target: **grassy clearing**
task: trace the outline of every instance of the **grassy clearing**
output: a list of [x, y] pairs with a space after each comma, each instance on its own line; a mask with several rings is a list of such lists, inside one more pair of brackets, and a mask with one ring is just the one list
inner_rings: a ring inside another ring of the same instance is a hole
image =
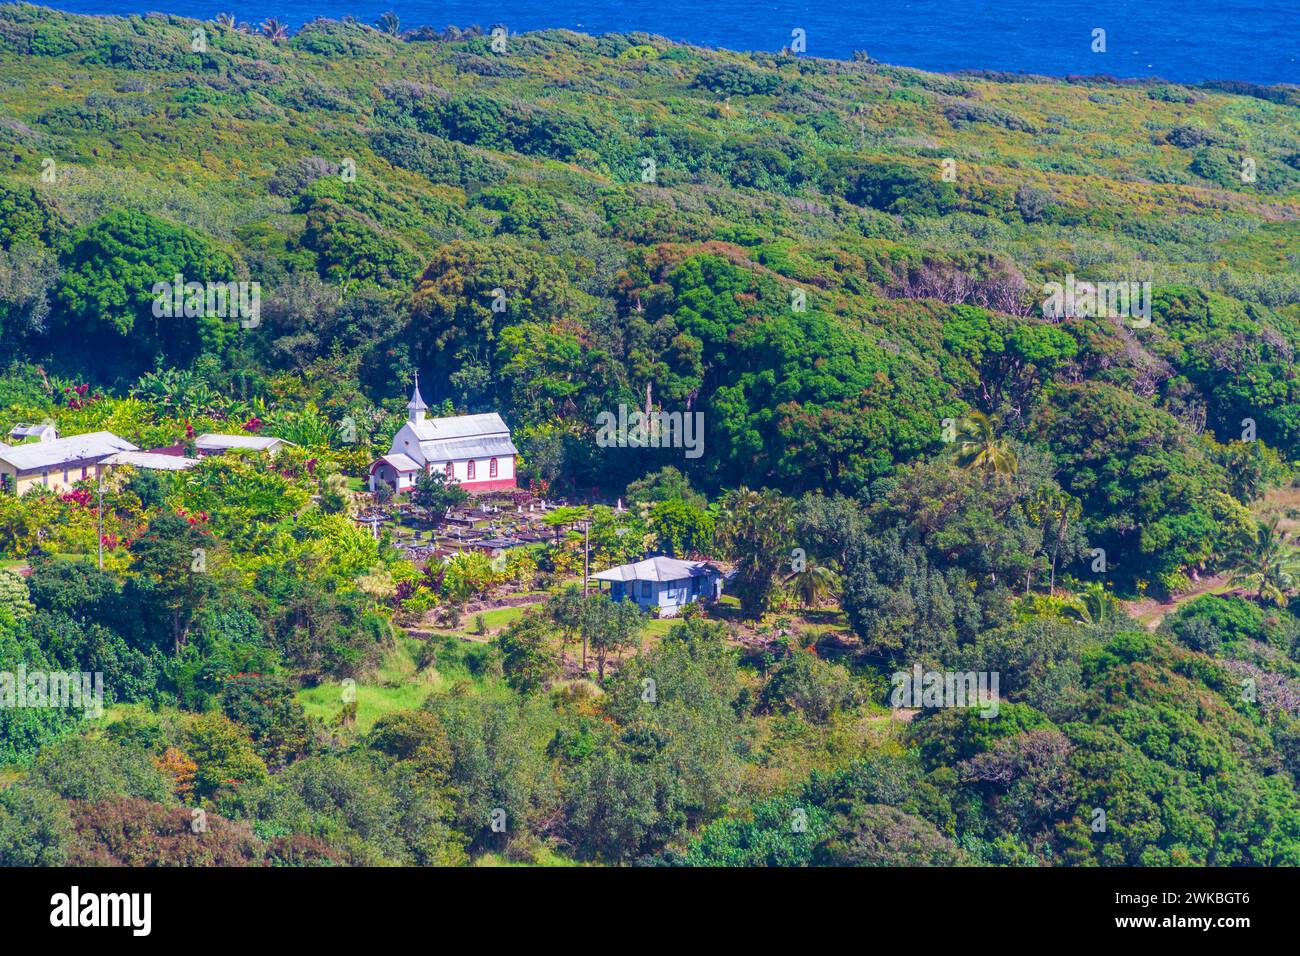
[[1300, 487], [1289, 486], [1271, 489], [1258, 501], [1254, 504], [1253, 509], [1259, 519], [1265, 521], [1275, 516], [1279, 519], [1279, 529], [1291, 537], [1300, 532]]
[[563, 856], [542, 845], [536, 852], [536, 859], [531, 862], [525, 862], [509, 860], [501, 854], [493, 852], [484, 854], [476, 858], [472, 865], [476, 867], [532, 867], [536, 866], [547, 867], [575, 867], [587, 865]]
[[[442, 678], [435, 670], [425, 671], [426, 680], [414, 680], [409, 683], [394, 687], [360, 684], [356, 686], [357, 716], [355, 728], [360, 733], [368, 732], [380, 717], [395, 711], [418, 709], [430, 694], [442, 686]], [[308, 715], [328, 723], [337, 717], [343, 706], [341, 684], [325, 684], [298, 692], [297, 698]]]
[[[384, 655], [375, 678], [371, 681], [356, 683], [357, 716], [355, 728], [360, 733], [368, 732], [379, 718], [390, 712], [418, 708], [430, 694], [444, 687], [447, 681], [436, 667], [419, 670], [414, 654], [418, 642], [408, 639], [398, 641], [393, 649]], [[342, 682], [331, 682], [299, 691], [296, 696], [308, 714], [328, 723], [338, 716], [344, 706]]]
[[[508, 626], [515, 621], [521, 618], [526, 610], [540, 608], [541, 604], [532, 604], [499, 608], [466, 616], [471, 630], [480, 615], [489, 632], [496, 632]], [[468, 628], [462, 627], [462, 631]]]
[[[418, 666], [417, 655], [425, 642], [417, 638], [401, 638], [384, 656], [373, 678], [356, 681], [357, 712], [354, 733], [367, 733], [383, 715], [397, 711], [418, 709], [430, 695], [441, 691], [461, 680], [480, 681], [483, 661], [488, 653], [487, 646], [465, 644], [452, 635], [442, 635], [433, 638], [435, 654], [434, 663], [422, 669]], [[295, 695], [308, 715], [329, 723], [337, 719], [344, 706], [341, 681], [334, 681], [301, 690]]]

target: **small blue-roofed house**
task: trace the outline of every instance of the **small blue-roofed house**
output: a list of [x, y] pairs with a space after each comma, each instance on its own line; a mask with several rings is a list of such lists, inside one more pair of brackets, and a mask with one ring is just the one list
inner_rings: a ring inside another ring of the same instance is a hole
[[682, 607], [696, 601], [715, 602], [722, 594], [723, 573], [706, 561], [687, 561], [660, 556], [615, 567], [594, 575], [601, 588], [615, 601], [632, 600], [646, 610], [657, 610], [661, 617], [674, 617]]

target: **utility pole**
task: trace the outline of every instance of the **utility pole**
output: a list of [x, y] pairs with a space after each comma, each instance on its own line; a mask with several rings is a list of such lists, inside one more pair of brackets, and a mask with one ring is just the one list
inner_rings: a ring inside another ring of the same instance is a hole
[[98, 570], [103, 571], [103, 539], [104, 535], [103, 520], [103, 479], [102, 468], [96, 465], [98, 496], [97, 521], [98, 527]]
[[[590, 518], [584, 521], [584, 576], [583, 585], [584, 607], [584, 617], [586, 612], [585, 601], [588, 594], [589, 578], [589, 540]], [[582, 660], [581, 669], [584, 676], [587, 672], [587, 654], [588, 644], [586, 627], [584, 623], [582, 631]]]

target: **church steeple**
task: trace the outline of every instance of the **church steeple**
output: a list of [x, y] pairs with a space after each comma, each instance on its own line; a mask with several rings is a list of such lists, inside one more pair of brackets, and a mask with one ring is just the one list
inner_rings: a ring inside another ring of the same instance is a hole
[[415, 379], [414, 390], [410, 401], [408, 404], [408, 419], [411, 423], [416, 424], [423, 422], [426, 413], [428, 408], [420, 394], [418, 386], [418, 369], [415, 373]]

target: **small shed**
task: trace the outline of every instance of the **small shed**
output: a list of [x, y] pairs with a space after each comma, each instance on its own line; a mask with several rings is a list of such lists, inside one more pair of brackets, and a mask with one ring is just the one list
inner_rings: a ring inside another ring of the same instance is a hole
[[55, 425], [51, 423], [36, 424], [18, 423], [10, 430], [9, 436], [15, 443], [32, 442], [48, 442], [56, 440], [59, 436]]

